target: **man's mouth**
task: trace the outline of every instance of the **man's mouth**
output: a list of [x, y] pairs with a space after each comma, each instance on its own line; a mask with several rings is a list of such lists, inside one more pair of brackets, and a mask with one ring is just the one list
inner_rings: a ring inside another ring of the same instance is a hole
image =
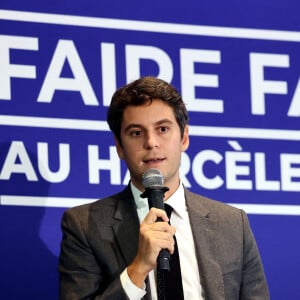
[[146, 164], [151, 163], [156, 163], [160, 162], [164, 160], [164, 158], [150, 158], [152, 159], [148, 159], [144, 160], [144, 163], [148, 163]]

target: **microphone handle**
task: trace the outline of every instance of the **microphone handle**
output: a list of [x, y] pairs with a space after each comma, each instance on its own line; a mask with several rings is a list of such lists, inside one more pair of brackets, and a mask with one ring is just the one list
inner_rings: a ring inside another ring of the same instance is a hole
[[[148, 198], [149, 208], [153, 207], [158, 208], [164, 210], [164, 193], [169, 190], [169, 188], [162, 186], [153, 186], [146, 188], [144, 193], [141, 196], [144, 198]], [[161, 270], [165, 270], [170, 271], [170, 254], [168, 250], [166, 249], [162, 249], [159, 254], [157, 259], [158, 269]], [[156, 222], [160, 222], [163, 220], [159, 217]]]

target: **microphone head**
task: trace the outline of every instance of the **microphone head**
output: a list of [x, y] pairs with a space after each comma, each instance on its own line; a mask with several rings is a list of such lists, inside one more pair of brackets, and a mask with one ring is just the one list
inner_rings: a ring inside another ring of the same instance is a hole
[[160, 170], [152, 168], [150, 169], [148, 169], [142, 176], [142, 184], [144, 188], [148, 188], [152, 186], [162, 186], [164, 182], [164, 178]]

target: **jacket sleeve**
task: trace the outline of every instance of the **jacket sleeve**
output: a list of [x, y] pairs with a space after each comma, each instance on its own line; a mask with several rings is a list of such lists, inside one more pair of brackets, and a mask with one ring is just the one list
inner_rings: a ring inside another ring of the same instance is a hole
[[59, 259], [59, 300], [90, 299], [98, 300], [103, 299], [128, 299], [125, 292], [122, 287], [119, 274], [115, 274], [114, 278], [108, 278], [105, 267], [99, 263], [86, 235], [87, 225], [84, 221], [84, 216], [78, 217], [78, 211], [69, 210], [64, 213], [62, 220], [62, 228], [63, 236], [61, 244], [61, 251]]
[[248, 219], [244, 211], [241, 211], [242, 217], [244, 234], [243, 247], [243, 259], [242, 276], [240, 290], [240, 299], [245, 300], [249, 299], [254, 300], [265, 300], [270, 299], [269, 294], [268, 288], [264, 272], [262, 263], [255, 239], [252, 232], [249, 224]]

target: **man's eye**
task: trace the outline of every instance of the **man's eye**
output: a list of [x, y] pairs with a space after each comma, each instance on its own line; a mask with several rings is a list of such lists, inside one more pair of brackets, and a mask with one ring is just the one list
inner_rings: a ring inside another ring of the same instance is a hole
[[164, 133], [168, 131], [170, 129], [167, 127], [160, 127], [160, 132]]
[[141, 134], [141, 130], [132, 130], [134, 131], [130, 131], [129, 135], [132, 136], [140, 136]]

